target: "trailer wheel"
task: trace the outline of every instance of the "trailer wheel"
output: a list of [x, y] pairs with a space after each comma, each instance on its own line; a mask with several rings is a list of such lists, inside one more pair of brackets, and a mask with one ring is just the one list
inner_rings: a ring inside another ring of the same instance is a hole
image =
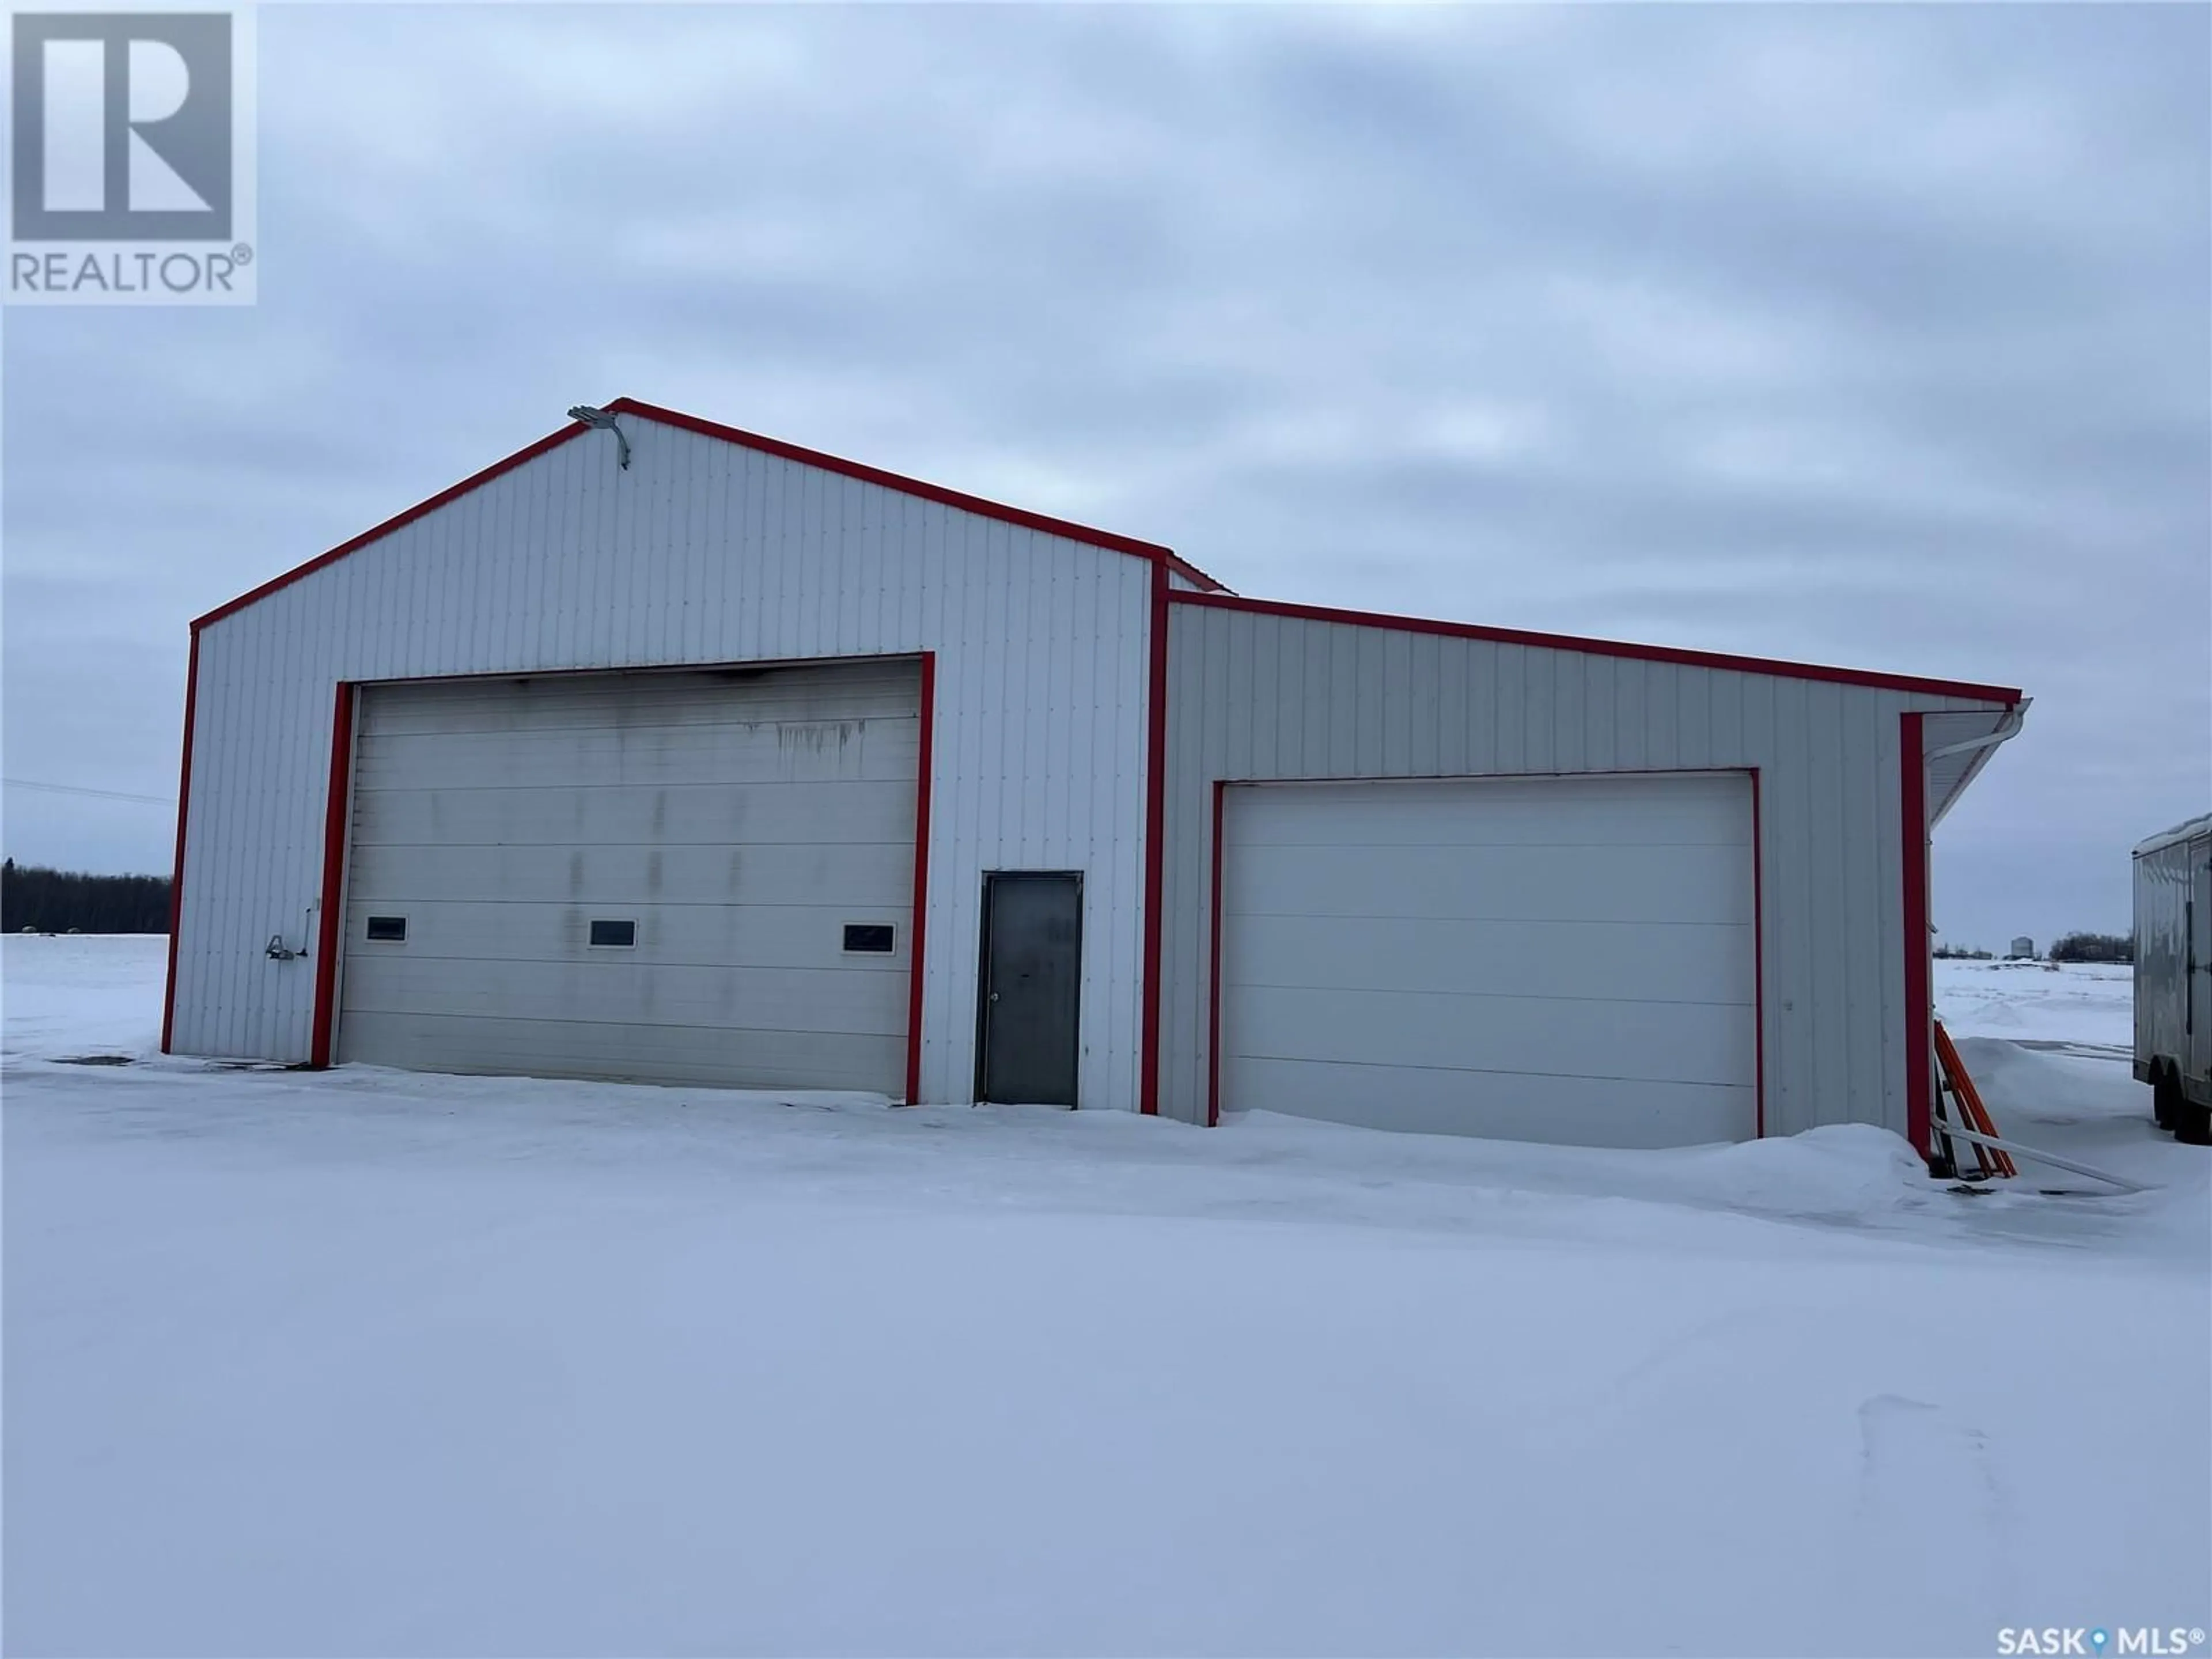
[[2162, 1060], [2154, 1065], [2151, 1081], [2153, 1091], [2153, 1115], [2155, 1125], [2160, 1129], [2173, 1130], [2177, 1125], [2177, 1114], [2181, 1103], [2181, 1096], [2177, 1076]]
[[2191, 1103], [2179, 1097], [2179, 1088], [2177, 1081], [2175, 1091], [2177, 1100], [2173, 1110], [2175, 1139], [2180, 1143], [2196, 1146], [2212, 1146], [2212, 1106]]

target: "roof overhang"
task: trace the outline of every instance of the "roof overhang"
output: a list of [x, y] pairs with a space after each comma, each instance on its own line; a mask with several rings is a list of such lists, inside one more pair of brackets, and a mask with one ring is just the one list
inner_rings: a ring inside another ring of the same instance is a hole
[[1923, 716], [1923, 761], [1927, 774], [1926, 795], [1929, 829], [1932, 830], [1969, 787], [2000, 746], [2019, 733], [2032, 699], [2023, 698], [2011, 708], [2001, 710], [1930, 713]]

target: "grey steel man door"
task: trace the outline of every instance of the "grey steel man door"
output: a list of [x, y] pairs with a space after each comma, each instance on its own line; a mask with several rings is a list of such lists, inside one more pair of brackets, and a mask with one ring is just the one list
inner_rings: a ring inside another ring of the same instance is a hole
[[1079, 872], [1000, 872], [985, 875], [977, 1098], [988, 1102], [1073, 1106], [1077, 1103], [1081, 934], [1081, 876]]

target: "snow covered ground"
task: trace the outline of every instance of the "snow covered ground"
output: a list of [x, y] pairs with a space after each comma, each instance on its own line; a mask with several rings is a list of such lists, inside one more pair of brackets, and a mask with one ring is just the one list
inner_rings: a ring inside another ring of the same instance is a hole
[[2141, 1196], [1956, 1195], [1923, 1178], [1893, 1136], [1851, 1128], [1739, 1147], [1626, 1154], [1372, 1133], [1254, 1114], [1211, 1133], [1117, 1115], [885, 1108], [869, 1100], [219, 1066], [157, 1057], [161, 940], [5, 940], [5, 1648], [15, 1653], [1991, 1653], [2003, 1626], [2212, 1623], [2212, 1159], [2155, 1133], [2124, 1062], [2094, 1056], [2125, 1014], [2124, 980], [1944, 966], [1937, 990], [2005, 1132], [2151, 1182]]
[[2060, 964], [2035, 961], [1941, 961], [1936, 962], [1934, 985], [1939, 1014], [1954, 1036], [1973, 1036], [2130, 1050], [2134, 1041], [2131, 965]]

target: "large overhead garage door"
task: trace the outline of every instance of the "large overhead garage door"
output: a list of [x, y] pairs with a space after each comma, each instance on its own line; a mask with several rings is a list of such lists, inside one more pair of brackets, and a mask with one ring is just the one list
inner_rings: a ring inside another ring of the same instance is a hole
[[1219, 1099], [1224, 1109], [1263, 1109], [1385, 1127], [1593, 1145], [1656, 1146], [1739, 1139], [1756, 1133], [1755, 890], [1750, 781], [1743, 774], [1232, 786], [1224, 799]]
[[919, 740], [919, 665], [894, 660], [763, 669], [487, 679], [364, 687], [358, 712], [337, 1043], [339, 1059], [412, 1068], [899, 1093], [903, 1085]]

